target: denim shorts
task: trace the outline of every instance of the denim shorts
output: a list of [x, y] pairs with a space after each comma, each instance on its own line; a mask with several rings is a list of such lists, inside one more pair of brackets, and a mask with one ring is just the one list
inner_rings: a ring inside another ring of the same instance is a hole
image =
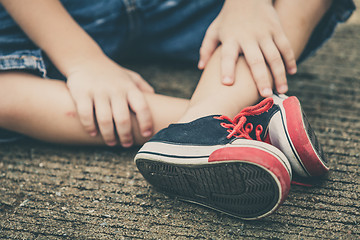
[[[82, 27], [100, 46], [107, 55], [114, 59], [131, 57], [135, 58], [168, 59], [197, 62], [199, 56], [199, 49], [207, 28], [219, 13], [223, 4], [223, 0], [204, 0], [198, 1], [186, 0], [86, 0], [61, 0], [64, 6], [72, 16]], [[0, 70], [24, 70], [45, 78], [64, 79], [43, 51], [32, 42], [16, 24], [2, 6], [0, 6]], [[356, 7], [352, 0], [334, 0], [332, 7], [317, 26], [299, 60], [302, 61], [314, 53], [324, 42], [330, 38], [337, 24], [348, 19]]]

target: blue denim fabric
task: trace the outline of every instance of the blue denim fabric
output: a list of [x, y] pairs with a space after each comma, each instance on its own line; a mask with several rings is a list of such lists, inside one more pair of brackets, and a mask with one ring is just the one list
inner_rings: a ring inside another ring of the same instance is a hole
[[153, 57], [190, 61], [197, 61], [199, 57], [199, 49], [206, 31], [208, 27], [218, 14], [222, 7], [224, 1], [218, 0], [186, 1], [182, 0], [160, 1], [160, 0], [139, 1], [141, 2], [149, 2], [146, 4], [139, 5], [143, 24], [141, 34], [136, 43], [136, 48], [133, 49], [136, 54], [146, 58], [148, 56]]
[[[62, 0], [63, 5], [73, 17], [94, 39], [108, 56], [113, 58], [124, 57], [140, 57], [161, 58], [192, 61], [197, 61], [199, 56], [199, 49], [206, 30], [220, 11], [224, 0], [203, 0], [199, 1], [185, 0], [86, 0]], [[26, 70], [43, 77], [63, 79], [65, 78], [59, 73], [43, 51], [33, 44], [16, 24], [2, 6], [0, 6], [0, 70]], [[315, 52], [331, 35], [338, 23], [346, 21], [355, 8], [352, 0], [334, 0], [334, 4], [316, 28], [300, 59], [302, 61]]]

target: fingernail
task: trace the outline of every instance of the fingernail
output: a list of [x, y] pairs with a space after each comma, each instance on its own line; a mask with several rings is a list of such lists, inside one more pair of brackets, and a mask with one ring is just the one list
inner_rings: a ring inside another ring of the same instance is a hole
[[232, 79], [229, 77], [224, 77], [222, 83], [223, 81], [223, 84], [229, 85], [233, 83]]
[[270, 88], [266, 88], [261, 91], [263, 92], [261, 92], [264, 97], [268, 97], [272, 95], [273, 93], [271, 89]]
[[204, 68], [204, 61], [200, 60], [198, 64], [198, 68], [200, 69]]
[[289, 69], [289, 74], [295, 74], [297, 72], [297, 68], [295, 67]]
[[107, 145], [111, 146], [115, 146], [117, 142], [114, 140], [115, 141], [111, 141], [107, 142]]
[[90, 131], [90, 136], [95, 137], [97, 135], [97, 131], [92, 131], [91, 133]]
[[278, 90], [280, 94], [281, 93], [286, 93], [288, 90], [288, 86], [286, 85], [281, 85]]
[[146, 130], [148, 131], [144, 131], [142, 135], [144, 136], [142, 137], [150, 137], [152, 135], [152, 131], [150, 130]]
[[124, 143], [120, 144], [123, 146], [121, 147], [127, 148], [131, 147], [133, 143], [131, 142], [126, 142], [128, 143]]

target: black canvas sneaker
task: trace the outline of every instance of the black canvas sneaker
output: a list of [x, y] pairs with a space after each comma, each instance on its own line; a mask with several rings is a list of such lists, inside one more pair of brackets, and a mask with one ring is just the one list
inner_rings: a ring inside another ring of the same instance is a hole
[[159, 190], [168, 195], [177, 197], [182, 200], [198, 204], [246, 220], [259, 219], [275, 211], [287, 197], [290, 188], [291, 174], [291, 167], [285, 155], [277, 148], [267, 143], [251, 139], [244, 127], [246, 116], [268, 110], [270, 106], [257, 105], [246, 109], [246, 115], [241, 111], [234, 121], [224, 116], [209, 116], [201, 118], [189, 123], [179, 124], [172, 124], [158, 133], [140, 149], [135, 158], [135, 162], [140, 172], [149, 183]]
[[272, 107], [267, 111], [260, 114], [255, 114], [251, 116], [248, 116], [245, 128], [249, 133], [252, 138], [267, 142], [280, 149], [287, 157], [291, 165], [293, 172], [302, 177], [310, 177], [321, 176], [329, 171], [326, 158], [316, 136], [307, 119], [305, 114], [302, 110], [299, 100], [294, 96], [289, 97], [283, 94], [281, 95], [275, 95], [263, 101], [273, 102]]

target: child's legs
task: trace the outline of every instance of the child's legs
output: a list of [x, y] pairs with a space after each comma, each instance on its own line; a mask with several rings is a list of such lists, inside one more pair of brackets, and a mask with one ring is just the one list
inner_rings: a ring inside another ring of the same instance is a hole
[[[37, 139], [52, 142], [71, 144], [104, 144], [100, 136], [94, 137], [89, 136], [85, 131], [79, 120], [74, 104], [65, 83], [61, 81], [43, 79], [39, 77], [27, 73], [13, 72], [0, 73], [0, 127], [19, 132]], [[152, 94], [148, 94], [146, 98], [149, 104], [152, 114], [154, 122], [154, 130], [157, 131], [165, 127], [171, 122], [177, 121], [186, 109], [189, 100], [186, 100]], [[135, 143], [141, 144], [146, 140], [139, 135], [138, 125], [134, 117], [131, 125], [134, 126]]]

